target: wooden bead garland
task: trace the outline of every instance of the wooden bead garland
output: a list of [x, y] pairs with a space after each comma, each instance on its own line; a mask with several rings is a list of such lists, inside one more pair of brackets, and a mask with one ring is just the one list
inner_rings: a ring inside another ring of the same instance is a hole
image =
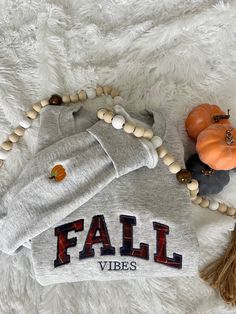
[[[95, 89], [93, 88], [87, 88], [86, 90], [82, 90], [77, 93], [71, 94], [72, 95], [66, 94], [62, 96], [54, 93], [51, 97], [43, 99], [38, 102], [33, 104], [31, 109], [27, 111], [25, 116], [20, 122], [18, 127], [11, 133], [6, 141], [1, 144], [0, 155], [0, 168], [4, 165], [4, 161], [7, 159], [8, 153], [13, 148], [13, 144], [18, 142], [21, 137], [23, 137], [25, 130], [31, 127], [32, 123], [38, 116], [43, 108], [49, 105], [66, 105], [72, 103], [76, 103], [80, 101], [84, 101], [88, 98], [93, 99], [97, 96], [106, 95], [110, 94], [114, 101], [114, 103], [122, 103], [123, 99], [119, 95], [119, 90], [108, 85], [103, 87], [98, 85]], [[99, 112], [98, 117], [101, 119], [107, 110]], [[106, 119], [111, 120], [110, 114], [106, 115]]]
[[[167, 149], [162, 145], [162, 139], [157, 136], [153, 136], [153, 130], [149, 129], [144, 130], [143, 128], [135, 126], [132, 122], [126, 121], [121, 127], [120, 123], [119, 128], [123, 128], [124, 131], [129, 134], [132, 134], [137, 137], [142, 137], [146, 139], [150, 140], [156, 149], [159, 156], [163, 161], [166, 166], [168, 166], [169, 170], [172, 174], [176, 174], [178, 182], [186, 184], [187, 188], [189, 191], [191, 201], [195, 204], [199, 205], [203, 208], [208, 208], [210, 209], [232, 217], [232, 218], [236, 218], [236, 209], [219, 202], [211, 200], [205, 197], [198, 196], [199, 190], [199, 184], [197, 180], [192, 178], [191, 172], [185, 169], [181, 169], [181, 165], [175, 161], [174, 157], [168, 153]], [[119, 115], [115, 115], [109, 110], [103, 108], [98, 110], [97, 115], [99, 119], [103, 120], [108, 123], [112, 123], [113, 119]], [[138, 131], [142, 128], [142, 132]]]

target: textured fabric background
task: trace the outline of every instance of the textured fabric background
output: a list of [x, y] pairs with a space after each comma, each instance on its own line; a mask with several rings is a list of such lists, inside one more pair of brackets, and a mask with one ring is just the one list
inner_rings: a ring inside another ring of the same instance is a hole
[[[193, 106], [203, 102], [217, 103], [225, 109], [231, 108], [232, 120], [236, 125], [236, 4], [233, 0], [219, 2], [212, 0], [164, 0], [160, 1], [148, 0], [105, 0], [43, 1], [3, 0], [0, 3], [0, 141], [2, 142], [17, 124], [24, 112], [33, 102], [54, 92], [74, 91], [87, 86], [106, 83], [112, 83], [120, 88], [129, 109], [143, 108], [147, 105], [158, 107], [163, 104], [171, 109], [181, 132], [186, 151], [186, 158], [195, 149], [184, 133], [183, 122], [187, 112]], [[236, 309], [224, 304], [214, 291], [198, 278], [187, 278], [123, 281], [106, 283], [89, 282], [70, 284], [54, 285], [44, 288], [35, 281], [28, 249], [15, 256], [0, 255], [0, 313], [83, 313], [212, 313], [216, 314], [235, 313]], [[209, 212], [196, 206], [194, 213], [194, 218], [201, 248], [200, 268], [221, 253], [229, 238], [229, 232], [233, 227], [233, 220], [216, 213]], [[34, 151], [34, 145], [37, 134], [38, 121], [35, 121], [33, 128], [27, 131], [23, 141], [12, 150], [6, 166], [0, 173], [0, 194], [4, 193]], [[218, 197], [232, 205], [236, 203], [236, 174], [232, 174], [229, 186]]]

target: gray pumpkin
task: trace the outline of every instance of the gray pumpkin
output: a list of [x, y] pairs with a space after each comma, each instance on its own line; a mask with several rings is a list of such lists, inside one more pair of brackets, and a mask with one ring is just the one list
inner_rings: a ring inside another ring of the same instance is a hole
[[199, 194], [202, 195], [216, 194], [220, 192], [229, 182], [230, 180], [229, 171], [218, 170], [214, 170], [212, 169], [207, 165], [202, 162], [199, 158], [198, 154], [193, 154], [188, 160], [186, 164], [186, 169], [190, 171], [192, 173], [192, 177], [198, 181], [199, 183]]

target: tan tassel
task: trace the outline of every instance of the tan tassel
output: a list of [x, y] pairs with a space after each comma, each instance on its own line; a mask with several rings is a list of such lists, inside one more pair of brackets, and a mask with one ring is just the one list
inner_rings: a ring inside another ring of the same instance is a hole
[[208, 282], [213, 288], [217, 289], [222, 297], [226, 303], [230, 303], [231, 305], [236, 306], [236, 223], [233, 231], [232, 231], [230, 243], [224, 255], [216, 260], [216, 261], [211, 263], [204, 269], [200, 272], [200, 277], [204, 280]]

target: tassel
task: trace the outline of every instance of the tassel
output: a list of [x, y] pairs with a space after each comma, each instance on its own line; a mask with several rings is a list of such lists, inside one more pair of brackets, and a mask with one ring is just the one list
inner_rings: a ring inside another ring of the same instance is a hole
[[221, 296], [225, 302], [230, 304], [236, 307], [236, 223], [233, 231], [232, 231], [230, 243], [224, 255], [216, 260], [216, 261], [211, 263], [204, 269], [200, 272], [200, 277], [204, 280], [208, 282], [212, 287], [218, 290]]

